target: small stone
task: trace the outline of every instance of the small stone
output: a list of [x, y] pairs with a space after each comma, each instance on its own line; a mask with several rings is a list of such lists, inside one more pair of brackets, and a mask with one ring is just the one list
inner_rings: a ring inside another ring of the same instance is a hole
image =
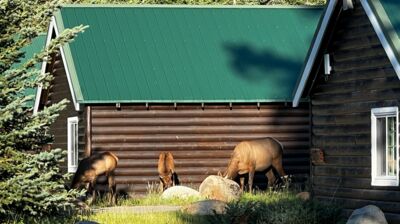
[[310, 200], [310, 193], [308, 192], [301, 192], [297, 194], [296, 193], [296, 198], [298, 198], [304, 201], [306, 201]]
[[387, 221], [384, 214], [377, 206], [373, 205], [369, 205], [364, 207], [354, 210], [347, 222], [346, 224], [387, 224]]
[[226, 202], [234, 201], [239, 199], [241, 195], [240, 186], [235, 181], [218, 176], [212, 175], [208, 177], [207, 177], [201, 184], [199, 188], [200, 195], [206, 198], [211, 199], [218, 200]]
[[177, 198], [184, 199], [192, 197], [200, 197], [200, 193], [198, 191], [188, 187], [184, 186], [174, 186], [167, 189], [162, 193], [161, 198], [166, 199], [173, 198]]
[[207, 215], [222, 214], [226, 213], [226, 209], [227, 205], [225, 202], [217, 200], [204, 200], [187, 205], [182, 208], [181, 211], [187, 214], [194, 215]]

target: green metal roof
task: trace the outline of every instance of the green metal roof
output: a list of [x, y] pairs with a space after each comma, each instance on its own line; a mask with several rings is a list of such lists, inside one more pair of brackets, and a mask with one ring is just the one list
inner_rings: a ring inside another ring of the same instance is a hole
[[400, 61], [400, 8], [400, 4], [399, 0], [374, 0], [369, 2], [374, 12], [377, 17], [385, 35], [398, 60]]
[[[22, 52], [24, 52], [24, 56], [20, 58], [20, 62], [13, 64], [12, 68], [16, 69], [23, 65], [25, 63], [30, 59], [33, 58], [34, 54], [40, 53], [44, 48], [46, 43], [46, 34], [41, 34], [34, 38], [30, 44], [21, 49]], [[29, 95], [36, 95], [37, 89], [29, 88], [30, 89], [26, 89], [24, 95], [28, 96]], [[41, 63], [39, 63], [35, 65], [35, 69], [41, 70]], [[29, 102], [27, 106], [32, 107], [34, 103], [34, 99], [30, 101]]]
[[83, 6], [69, 5], [61, 8], [55, 17], [59, 31], [82, 24], [90, 26], [87, 30], [64, 48], [68, 66], [78, 103], [139, 102], [260, 102], [291, 101], [293, 89], [300, 74], [323, 8], [309, 7], [197, 7], [165, 6]]

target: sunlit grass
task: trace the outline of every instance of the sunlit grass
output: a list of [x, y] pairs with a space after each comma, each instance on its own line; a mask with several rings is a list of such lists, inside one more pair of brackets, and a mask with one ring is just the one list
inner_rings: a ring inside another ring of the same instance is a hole
[[137, 223], [138, 224], [178, 224], [201, 223], [207, 223], [207, 217], [197, 216], [190, 216], [183, 214], [180, 212], [173, 212], [153, 213], [137, 214], [105, 212], [103, 213], [99, 213], [91, 215], [85, 218], [85, 220], [95, 221], [101, 223], [124, 224], [132, 223], [133, 224]]
[[[158, 205], [185, 205], [190, 204], [194, 202], [202, 200], [204, 198], [198, 197], [190, 197], [182, 199], [183, 198], [175, 198], [165, 199], [161, 197], [161, 194], [153, 193], [152, 193], [142, 197], [135, 198], [123, 197], [119, 197], [118, 200], [117, 205], [120, 206], [137, 206]], [[108, 202], [106, 197], [98, 197], [92, 207], [95, 208], [106, 207], [108, 206]]]

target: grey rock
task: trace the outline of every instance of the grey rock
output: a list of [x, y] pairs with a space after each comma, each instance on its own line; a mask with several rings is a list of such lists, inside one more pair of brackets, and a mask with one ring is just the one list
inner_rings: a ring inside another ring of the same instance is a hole
[[384, 214], [377, 206], [373, 205], [369, 205], [364, 207], [354, 210], [347, 222], [346, 224], [387, 224], [387, 222]]
[[162, 193], [161, 197], [164, 199], [175, 198], [179, 198], [183, 199], [193, 197], [200, 197], [200, 193], [198, 191], [188, 187], [184, 186], [174, 186], [167, 189]]
[[226, 202], [234, 201], [239, 199], [241, 195], [240, 186], [234, 181], [227, 179], [224, 178], [220, 176], [211, 175], [206, 178], [201, 184], [199, 188], [200, 195], [206, 198], [218, 200]]
[[184, 206], [181, 210], [184, 213], [192, 215], [207, 215], [222, 214], [226, 213], [226, 209], [227, 205], [225, 202], [217, 200], [206, 200], [197, 202]]

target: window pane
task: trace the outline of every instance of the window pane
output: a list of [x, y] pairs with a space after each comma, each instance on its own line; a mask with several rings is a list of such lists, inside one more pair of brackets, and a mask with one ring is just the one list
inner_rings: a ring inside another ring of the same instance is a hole
[[377, 175], [380, 176], [386, 176], [386, 118], [384, 117], [382, 118], [377, 118], [376, 120], [377, 128], [376, 126], [377, 134]]
[[396, 118], [394, 117], [388, 117], [387, 120], [387, 147], [387, 156], [386, 160], [388, 164], [387, 165], [388, 169], [387, 174], [389, 176], [395, 176], [397, 172], [396, 169], [396, 154], [397, 149], [396, 148], [397, 142], [396, 135], [397, 137], [396, 128]]

